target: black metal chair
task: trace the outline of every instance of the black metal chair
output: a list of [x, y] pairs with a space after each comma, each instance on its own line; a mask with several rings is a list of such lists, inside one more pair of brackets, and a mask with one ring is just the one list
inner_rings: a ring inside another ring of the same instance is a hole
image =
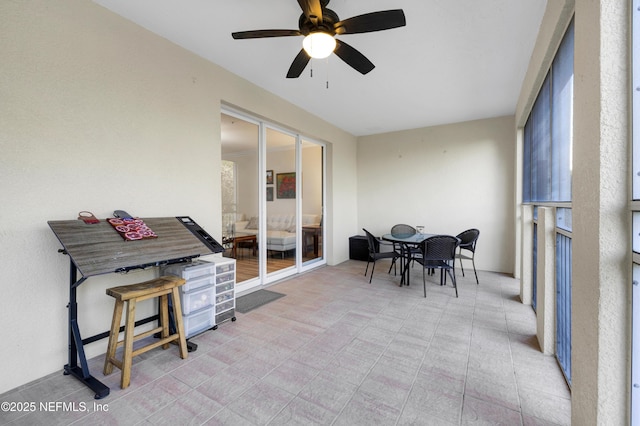
[[[369, 283], [371, 283], [376, 261], [382, 259], [392, 259], [392, 263], [389, 269], [389, 274], [394, 266], [396, 261], [401, 255], [394, 250], [381, 252], [380, 249], [380, 242], [375, 236], [365, 229], [362, 230], [366, 233], [368, 244], [369, 254], [367, 262], [366, 270], [364, 275], [367, 275], [369, 263], [373, 261], [372, 271]], [[397, 274], [397, 268], [396, 271]]]
[[403, 224], [395, 224], [391, 229], [391, 234], [395, 236], [411, 236], [416, 234], [417, 232], [415, 228], [409, 225]]
[[[475, 276], [477, 284], [479, 284], [479, 282], [474, 260], [475, 256], [476, 245], [479, 235], [480, 231], [477, 229], [469, 229], [457, 235], [457, 236], [461, 241], [459, 246], [459, 250], [456, 256], [460, 261], [460, 268], [464, 277], [464, 271], [462, 261], [463, 259], [472, 261]], [[470, 255], [462, 254], [462, 250], [466, 250], [472, 253]]]
[[431, 270], [440, 269], [441, 273], [440, 280], [440, 285], [446, 285], [446, 278], [445, 271], [450, 276], [456, 293], [456, 297], [458, 297], [457, 285], [455, 275], [455, 260], [456, 250], [460, 242], [460, 238], [446, 235], [438, 235], [427, 238], [420, 244], [421, 256], [413, 259], [423, 266], [423, 277], [424, 297], [426, 297], [426, 285], [425, 270]]
[[[406, 237], [414, 236], [417, 232], [416, 228], [406, 224], [395, 224], [391, 229], [391, 233], [393, 236]], [[415, 257], [419, 257], [421, 253], [419, 248], [414, 245], [407, 245], [406, 250], [402, 247], [397, 247], [394, 242], [394, 250], [399, 251], [407, 260], [409, 263]]]

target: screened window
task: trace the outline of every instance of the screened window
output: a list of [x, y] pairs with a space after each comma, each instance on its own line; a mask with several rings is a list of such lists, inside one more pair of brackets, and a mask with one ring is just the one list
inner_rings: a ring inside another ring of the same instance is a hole
[[[571, 200], [573, 121], [573, 72], [574, 50], [574, 26], [572, 21], [568, 27], [531, 110], [523, 131], [523, 202], [533, 204], [534, 208], [533, 239], [533, 266], [532, 277], [533, 309], [537, 311], [537, 280], [538, 248], [541, 244], [537, 241], [537, 205], [555, 204], [556, 228], [555, 252], [552, 259], [545, 257], [546, 262], [554, 261], [555, 279], [555, 296], [556, 339], [555, 346], [556, 356], [569, 385], [571, 381], [571, 354], [572, 350], [571, 329], [572, 255], [571, 227], [572, 229]], [[542, 299], [546, 306], [551, 300]]]
[[571, 23], [560, 46], [549, 72], [540, 90], [524, 129], [523, 176], [523, 202], [571, 202], [571, 160], [573, 135], [572, 131], [573, 113], [573, 81], [574, 37], [573, 23]]
[[529, 180], [531, 199], [526, 201], [550, 201], [550, 189], [551, 173], [550, 162], [551, 152], [550, 148], [551, 144], [551, 116], [550, 93], [549, 89], [550, 85], [550, 77], [547, 76], [535, 102], [530, 116], [527, 125], [530, 129], [528, 133], [530, 137], [528, 141], [525, 138], [525, 149], [531, 152], [530, 157], [531, 163], [529, 168], [531, 173]]
[[573, 136], [573, 89], [574, 33], [572, 24], [568, 30], [560, 46], [552, 67], [553, 84], [551, 90], [552, 107], [551, 146], [551, 198], [555, 201], [571, 201], [572, 144]]
[[556, 288], [556, 356], [568, 384], [571, 385], [571, 359], [572, 349], [571, 326], [572, 298], [571, 292], [572, 286], [572, 210], [568, 208], [556, 208], [556, 239], [555, 266], [556, 276], [555, 280]]

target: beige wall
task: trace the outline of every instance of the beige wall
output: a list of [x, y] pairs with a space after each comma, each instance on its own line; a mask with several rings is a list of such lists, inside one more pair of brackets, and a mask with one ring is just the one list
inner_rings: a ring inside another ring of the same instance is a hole
[[515, 139], [513, 134], [514, 118], [510, 116], [362, 137], [358, 140], [358, 229], [364, 228], [377, 235], [387, 233], [394, 224], [425, 225], [425, 232], [455, 235], [469, 228], [477, 228], [481, 231], [476, 258], [477, 269], [513, 273], [515, 245], [513, 208]]
[[[221, 236], [220, 197], [220, 122], [221, 102], [228, 103], [330, 144], [327, 261], [335, 264], [348, 258], [348, 237], [356, 232], [356, 138], [86, 0], [36, 0], [27, 2], [0, 2], [0, 190], [2, 205], [0, 228], [0, 255], [3, 267], [3, 294], [0, 317], [8, 344], [0, 345], [0, 393], [61, 369], [66, 362], [67, 340], [66, 324], [69, 277], [69, 259], [56, 251], [61, 247], [48, 227], [47, 220], [75, 219], [80, 210], [90, 210], [102, 219], [118, 208], [143, 217], [190, 215], [216, 238]], [[104, 293], [105, 287], [139, 281], [153, 275], [155, 270], [118, 275], [114, 274], [91, 278], [79, 288], [81, 331], [85, 337], [108, 329], [113, 301]], [[89, 357], [104, 353], [106, 341], [87, 346]], [[339, 220], [333, 222], [334, 208], [340, 208]]]

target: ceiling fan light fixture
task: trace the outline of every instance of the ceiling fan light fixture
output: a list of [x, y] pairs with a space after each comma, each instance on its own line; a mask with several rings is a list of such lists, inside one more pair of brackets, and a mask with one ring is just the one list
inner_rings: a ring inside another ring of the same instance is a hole
[[311, 58], [321, 59], [329, 56], [334, 50], [336, 46], [336, 41], [334, 37], [327, 33], [323, 32], [313, 32], [305, 37], [303, 40], [303, 48]]

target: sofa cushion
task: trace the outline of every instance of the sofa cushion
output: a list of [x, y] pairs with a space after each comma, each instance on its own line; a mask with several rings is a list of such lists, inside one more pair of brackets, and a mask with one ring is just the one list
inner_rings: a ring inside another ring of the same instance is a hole
[[[295, 248], [296, 236], [296, 216], [293, 214], [274, 214], [267, 217], [267, 250], [289, 250]], [[235, 223], [235, 232], [239, 235], [258, 234], [259, 221], [257, 216], [253, 216], [247, 221], [242, 220]], [[321, 220], [322, 215], [306, 214], [302, 214], [302, 226], [315, 225], [319, 225]]]
[[246, 229], [258, 229], [259, 227], [258, 217], [254, 217], [251, 217], [246, 227]]
[[285, 231], [289, 229], [293, 226], [295, 226], [295, 215], [289, 214], [275, 214], [277, 215], [267, 216], [267, 229], [277, 231]]

